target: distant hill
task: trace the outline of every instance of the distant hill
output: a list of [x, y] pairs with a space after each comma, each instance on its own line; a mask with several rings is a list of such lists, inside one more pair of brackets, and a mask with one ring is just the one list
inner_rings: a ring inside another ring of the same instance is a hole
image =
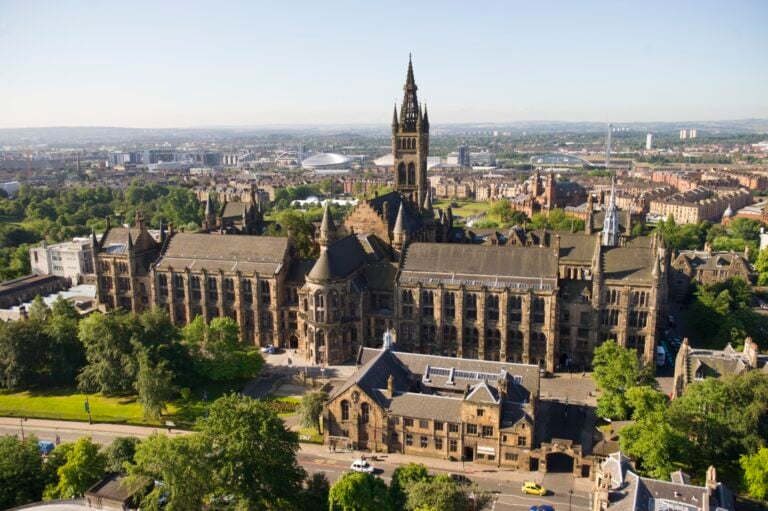
[[[307, 135], [316, 134], [372, 135], [386, 136], [390, 130], [387, 124], [375, 125], [320, 125], [298, 124], [293, 125], [235, 126], [155, 129], [143, 128], [93, 127], [62, 127], [10, 128], [0, 129], [0, 145], [25, 145], [110, 144], [119, 144], [127, 142], [146, 143], [204, 140], [216, 140], [248, 136], [261, 136], [273, 134]], [[518, 135], [522, 130], [531, 133], [564, 132], [580, 133], [605, 131], [606, 123], [594, 122], [539, 121], [534, 120], [503, 123], [464, 123], [432, 124], [433, 130], [439, 133], [474, 131], [511, 131]], [[756, 133], [768, 133], [768, 119], [743, 119], [741, 120], [613, 123], [616, 127], [627, 128], [632, 131], [674, 132], [683, 129], [695, 128], [704, 133], [731, 134]]]

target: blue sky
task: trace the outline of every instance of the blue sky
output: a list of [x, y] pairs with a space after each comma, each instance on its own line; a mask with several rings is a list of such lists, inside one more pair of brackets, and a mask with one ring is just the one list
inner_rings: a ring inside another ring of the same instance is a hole
[[428, 103], [431, 123], [536, 120], [606, 121], [703, 120], [768, 117], [768, 1], [528, 1], [349, 1], [173, 2], [0, 0], [0, 127], [75, 125], [167, 127], [309, 123], [389, 123], [393, 101], [401, 96], [409, 51], [413, 56], [420, 99]]

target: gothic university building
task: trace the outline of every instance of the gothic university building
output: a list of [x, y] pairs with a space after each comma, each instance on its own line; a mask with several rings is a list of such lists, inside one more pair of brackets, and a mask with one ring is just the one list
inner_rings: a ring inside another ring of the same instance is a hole
[[118, 307], [139, 312], [151, 306], [165, 308], [175, 323], [183, 326], [200, 314], [207, 319], [228, 316], [239, 324], [243, 342], [262, 346], [272, 344], [298, 350], [299, 356], [316, 364], [332, 364], [354, 359], [362, 347], [380, 348], [384, 332], [393, 329], [396, 351], [507, 363], [537, 364], [549, 371], [589, 365], [594, 348], [609, 337], [637, 350], [647, 362], [653, 360], [658, 322], [666, 306], [669, 256], [658, 237], [635, 237], [615, 204], [614, 192], [605, 208], [594, 212], [602, 225], [594, 226], [592, 211], [586, 232], [510, 229], [509, 233], [478, 240], [453, 225], [452, 211], [433, 208], [426, 167], [429, 145], [429, 121], [426, 107], [419, 104], [412, 66], [409, 62], [402, 105], [392, 118], [392, 150], [394, 154], [394, 191], [361, 201], [338, 227], [326, 209], [317, 239], [321, 251], [316, 261], [301, 260], [290, 238], [262, 236], [262, 213], [256, 206], [226, 204], [217, 215], [208, 203], [201, 232], [176, 232], [161, 226], [159, 240], [152, 237], [140, 216], [131, 228], [109, 226], [100, 241], [94, 240], [99, 304], [105, 310]]

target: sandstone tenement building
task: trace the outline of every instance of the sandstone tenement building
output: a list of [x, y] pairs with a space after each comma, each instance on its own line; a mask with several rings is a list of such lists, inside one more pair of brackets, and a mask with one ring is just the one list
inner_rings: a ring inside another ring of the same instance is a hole
[[140, 215], [132, 228], [109, 226], [99, 242], [93, 235], [98, 298], [102, 309], [120, 307], [138, 312], [152, 306], [165, 307], [176, 324], [186, 324], [199, 314], [208, 319], [227, 315], [239, 324], [243, 341], [259, 345], [274, 344], [298, 350], [299, 356], [313, 363], [330, 364], [352, 359], [362, 347], [378, 347], [385, 330], [394, 329], [398, 351], [510, 363], [538, 364], [549, 371], [590, 364], [594, 348], [608, 337], [637, 350], [647, 362], [653, 359], [657, 328], [665, 310], [669, 256], [658, 237], [632, 237], [628, 215], [619, 212], [613, 191], [606, 209], [588, 217], [586, 232], [527, 231], [519, 226], [493, 236], [489, 243], [481, 244], [453, 225], [452, 211], [434, 210], [425, 169], [429, 145], [428, 113], [418, 102], [412, 65], [409, 61], [403, 103], [392, 119], [395, 191], [361, 201], [337, 227], [327, 209], [315, 240], [321, 249], [317, 260], [300, 260], [291, 238], [261, 236], [263, 218], [256, 202], [226, 204], [217, 214], [209, 201], [203, 231], [194, 234], [161, 227], [158, 242], [150, 236]]

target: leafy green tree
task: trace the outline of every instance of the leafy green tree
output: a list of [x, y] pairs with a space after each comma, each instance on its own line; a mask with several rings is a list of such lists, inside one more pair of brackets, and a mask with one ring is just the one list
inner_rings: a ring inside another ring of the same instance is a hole
[[620, 431], [620, 442], [621, 450], [639, 461], [638, 468], [643, 475], [647, 475], [655, 478], [667, 480], [671, 472], [686, 467], [684, 461], [690, 452], [691, 446], [685, 434], [672, 426], [665, 416], [663, 411], [653, 411]]
[[768, 447], [761, 447], [758, 451], [753, 454], [746, 454], [741, 456], [740, 463], [744, 473], [743, 478], [744, 485], [751, 497], [761, 500], [768, 500]]
[[79, 337], [85, 348], [87, 364], [78, 376], [78, 383], [81, 390], [92, 392], [102, 392], [106, 394], [111, 394], [132, 389], [136, 371], [136, 364], [131, 341], [135, 332], [135, 324], [130, 315], [121, 310], [117, 310], [104, 314], [92, 314], [80, 322], [79, 329]]
[[489, 507], [493, 501], [493, 497], [489, 492], [482, 490], [475, 485], [469, 488], [461, 487], [451, 479], [449, 475], [441, 474], [430, 478], [412, 481], [406, 485], [407, 500], [405, 509], [414, 511], [422, 509], [437, 509], [443, 511], [480, 511]]
[[[137, 447], [133, 461], [127, 464], [127, 484], [137, 484], [148, 478], [161, 483], [155, 485], [141, 500], [141, 508], [153, 511], [164, 509], [171, 511], [184, 511], [196, 509], [203, 509], [213, 493], [211, 470], [197, 435], [190, 435], [171, 438], [161, 434], [155, 434], [142, 441]], [[161, 496], [165, 501], [165, 505], [161, 505]]]
[[154, 365], [144, 349], [138, 353], [138, 371], [134, 385], [138, 395], [138, 402], [143, 406], [144, 416], [155, 420], [159, 419], [167, 403], [172, 400], [174, 393], [172, 373], [166, 367], [166, 361], [160, 361]]
[[133, 462], [136, 450], [140, 442], [136, 437], [116, 437], [103, 451], [106, 463], [105, 468], [107, 472], [124, 472], [127, 464]]
[[601, 416], [620, 420], [628, 418], [631, 410], [625, 394], [627, 390], [642, 383], [650, 383], [641, 379], [642, 374], [636, 351], [619, 346], [614, 340], [607, 340], [595, 349], [593, 360], [593, 377], [601, 394], [598, 399], [597, 413]]
[[44, 500], [49, 500], [55, 497], [55, 489], [59, 479], [58, 469], [66, 463], [67, 459], [67, 455], [74, 446], [72, 442], [66, 442], [58, 445], [48, 455], [43, 469], [44, 473], [45, 483]]
[[51, 317], [45, 328], [45, 332], [49, 339], [49, 368], [51, 381], [55, 384], [69, 384], [74, 383], [77, 374], [85, 363], [85, 355], [83, 347], [78, 338], [78, 329], [80, 316], [71, 303], [60, 297], [51, 306]]
[[317, 428], [316, 429], [319, 435], [320, 432], [320, 416], [322, 413], [324, 404], [328, 399], [328, 394], [321, 390], [305, 394], [302, 398], [299, 410], [302, 426]]
[[279, 213], [276, 217], [276, 224], [272, 224], [267, 230], [266, 234], [270, 236], [291, 236], [301, 258], [312, 258], [317, 257], [317, 248], [312, 240], [313, 227], [308, 219], [301, 213], [297, 211], [288, 209]]
[[267, 509], [281, 509], [296, 502], [301, 492], [305, 472], [296, 462], [296, 452], [299, 446], [297, 434], [288, 430], [282, 420], [264, 402], [232, 394], [218, 399], [211, 405], [208, 418], [198, 420], [200, 440], [206, 453], [206, 461], [212, 469], [212, 481], [219, 494], [232, 496], [248, 508]]
[[303, 511], [327, 511], [328, 507], [328, 500], [330, 488], [330, 484], [324, 472], [317, 472], [308, 477], [305, 482], [303, 490], [301, 491], [299, 508]]
[[99, 446], [92, 441], [90, 437], [80, 437], [73, 445], [72, 449], [66, 453], [66, 463], [57, 470], [59, 479], [54, 492], [56, 498], [67, 499], [82, 496], [86, 490], [101, 479], [105, 474], [106, 459], [103, 454], [99, 452]]
[[36, 320], [28, 319], [11, 322], [0, 322], [0, 386], [10, 389], [24, 388], [40, 382], [48, 355], [49, 340], [44, 331], [44, 325]]
[[758, 285], [763, 286], [768, 285], [768, 249], [764, 249], [759, 252], [755, 265], [755, 267], [758, 273]]
[[215, 318], [207, 325], [202, 317], [198, 316], [182, 330], [183, 342], [191, 354], [196, 373], [209, 380], [226, 381], [256, 377], [263, 365], [263, 358], [256, 348], [244, 348], [239, 337], [239, 328], [236, 322], [230, 318]]
[[417, 463], [409, 463], [397, 467], [393, 472], [390, 484], [390, 494], [392, 502], [396, 509], [401, 509], [405, 508], [406, 500], [406, 487], [411, 483], [419, 481], [425, 481], [431, 478], [425, 465]]
[[0, 509], [8, 509], [41, 500], [43, 489], [45, 484], [42, 459], [38, 450], [37, 439], [33, 436], [28, 437], [23, 441], [12, 435], [0, 436]]
[[631, 418], [634, 420], [640, 420], [651, 415], [651, 414], [665, 411], [669, 402], [668, 397], [658, 390], [650, 386], [638, 386], [630, 387], [625, 393], [626, 403], [632, 411]]
[[334, 483], [329, 492], [329, 511], [394, 511], [388, 490], [383, 480], [368, 473], [350, 472], [343, 475]]

